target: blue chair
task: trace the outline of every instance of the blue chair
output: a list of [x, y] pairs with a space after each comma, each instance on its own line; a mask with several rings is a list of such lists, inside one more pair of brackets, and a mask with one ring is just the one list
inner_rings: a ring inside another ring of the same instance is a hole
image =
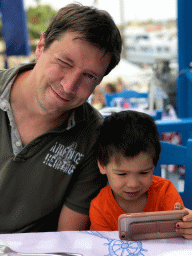
[[150, 114], [151, 118], [152, 116], [155, 121], [156, 121], [161, 119], [162, 117], [162, 111], [160, 110], [156, 110], [155, 112], [154, 110], [154, 113]]
[[127, 98], [148, 98], [148, 93], [141, 93], [136, 91], [130, 90], [125, 90], [123, 91], [118, 93], [118, 97]]
[[191, 137], [192, 133], [192, 118], [181, 118], [183, 119], [167, 120], [160, 120], [156, 121], [157, 126], [159, 134], [163, 133], [164, 132], [180, 132], [182, 137], [182, 145], [186, 145], [188, 139]]
[[154, 175], [161, 176], [161, 170], [160, 165], [166, 164], [166, 165], [170, 164], [177, 165], [185, 165], [185, 172], [184, 183], [185, 181], [184, 188], [184, 192], [180, 192], [180, 194], [183, 200], [185, 207], [192, 209], [192, 139], [189, 139], [186, 146], [177, 145], [166, 142], [161, 141], [161, 152], [158, 164], [154, 172]]
[[112, 107], [111, 103], [113, 99], [118, 97], [118, 95], [117, 97], [118, 93], [115, 93], [111, 94], [107, 93], [103, 96], [105, 96], [106, 106], [107, 107]]
[[117, 93], [109, 94], [105, 94], [106, 104], [107, 107], [115, 107], [117, 103], [117, 99], [119, 100], [120, 98], [123, 103], [123, 100], [129, 100], [130, 102], [130, 103], [134, 104], [135, 99], [144, 99], [146, 103], [147, 101], [148, 103], [148, 93], [141, 93], [136, 91], [130, 90], [124, 90], [124, 91]]

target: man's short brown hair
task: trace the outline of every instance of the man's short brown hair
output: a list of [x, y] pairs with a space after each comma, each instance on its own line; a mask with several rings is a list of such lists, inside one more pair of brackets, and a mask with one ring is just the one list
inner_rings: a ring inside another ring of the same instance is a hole
[[45, 45], [44, 49], [46, 50], [54, 41], [59, 39], [67, 31], [77, 32], [81, 35], [77, 39], [82, 39], [87, 41], [99, 48], [101, 48], [106, 53], [111, 53], [111, 61], [105, 74], [106, 75], [119, 63], [122, 47], [122, 41], [120, 33], [112, 18], [108, 12], [89, 6], [84, 6], [80, 4], [70, 4], [60, 9], [54, 17], [49, 26], [45, 32]]

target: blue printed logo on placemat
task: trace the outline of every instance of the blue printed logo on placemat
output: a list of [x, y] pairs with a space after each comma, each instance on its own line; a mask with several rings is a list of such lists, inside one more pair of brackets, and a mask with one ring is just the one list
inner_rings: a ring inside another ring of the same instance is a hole
[[109, 254], [105, 255], [106, 256], [144, 256], [146, 255], [142, 253], [149, 251], [147, 249], [143, 249], [143, 247], [142, 242], [138, 241], [125, 241], [113, 239], [110, 239], [102, 235], [100, 232], [96, 231], [82, 231], [80, 232], [86, 233], [97, 236], [101, 238], [104, 238], [108, 240], [108, 243], [104, 243], [105, 246], [109, 246], [108, 247]]

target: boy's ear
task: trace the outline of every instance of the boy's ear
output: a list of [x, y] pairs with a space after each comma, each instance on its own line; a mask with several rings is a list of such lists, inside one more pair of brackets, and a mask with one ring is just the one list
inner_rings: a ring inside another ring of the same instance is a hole
[[36, 59], [40, 59], [39, 58], [44, 49], [45, 39], [44, 40], [45, 36], [44, 33], [41, 33], [41, 35], [38, 43], [36, 47], [35, 54]]
[[98, 161], [98, 166], [100, 170], [101, 175], [102, 174], [106, 174], [106, 167], [102, 165], [101, 164], [98, 160], [97, 163]]

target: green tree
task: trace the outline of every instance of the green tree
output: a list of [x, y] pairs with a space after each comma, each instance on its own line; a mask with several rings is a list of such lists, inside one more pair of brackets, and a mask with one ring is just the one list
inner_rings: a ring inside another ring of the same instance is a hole
[[50, 5], [45, 5], [37, 4], [37, 6], [35, 7], [30, 7], [27, 9], [27, 13], [28, 25], [30, 37], [32, 39], [39, 39], [40, 36], [42, 32], [44, 32], [47, 28], [52, 18], [56, 13], [57, 11], [53, 9]]

